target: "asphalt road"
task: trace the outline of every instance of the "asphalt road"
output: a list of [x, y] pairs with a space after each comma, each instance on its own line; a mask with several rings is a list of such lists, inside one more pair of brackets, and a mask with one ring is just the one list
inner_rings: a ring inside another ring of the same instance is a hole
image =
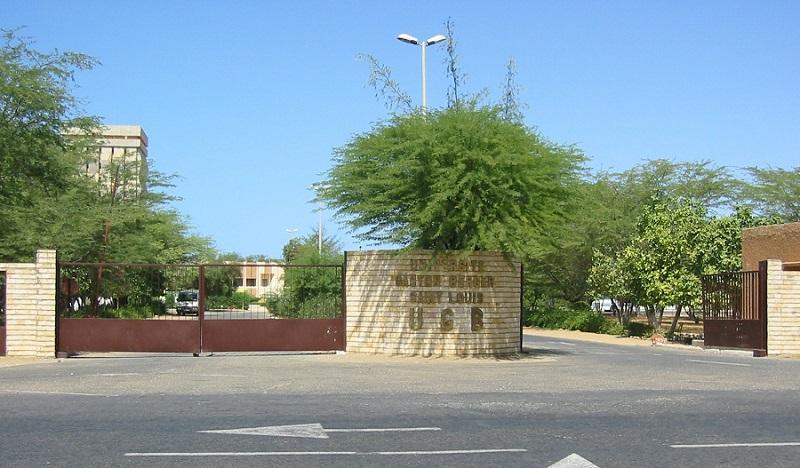
[[[95, 356], [0, 369], [0, 466], [514, 466], [547, 467], [574, 453], [600, 467], [688, 466], [800, 467], [800, 361], [731, 356], [661, 347], [634, 347], [525, 336], [528, 355], [516, 360], [391, 358], [354, 355], [220, 355], [195, 358], [187, 356]], [[264, 429], [260, 432], [288, 432], [316, 437], [293, 437], [203, 432], [300, 424], [300, 428]]]

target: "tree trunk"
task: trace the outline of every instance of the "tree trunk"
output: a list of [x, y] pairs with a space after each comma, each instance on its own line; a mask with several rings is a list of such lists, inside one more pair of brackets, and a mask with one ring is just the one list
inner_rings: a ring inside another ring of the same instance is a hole
[[621, 299], [612, 299], [612, 310], [615, 310], [616, 316], [619, 323], [624, 326], [628, 325], [630, 321], [631, 311], [632, 305], [626, 303]]
[[671, 324], [668, 334], [671, 338], [675, 332], [680, 315], [683, 306], [680, 304], [676, 306], [676, 311]]
[[646, 305], [646, 314], [648, 321], [648, 325], [655, 330], [656, 330], [658, 325], [656, 322], [656, 310], [655, 306], [650, 305]]
[[700, 320], [695, 311], [692, 307], [689, 307], [687, 311], [687, 315], [693, 320], [695, 324], [698, 324]]
[[[97, 317], [97, 310], [99, 298], [103, 288], [103, 280], [104, 266], [106, 259], [107, 250], [110, 242], [110, 237], [112, 226], [112, 217], [114, 213], [114, 206], [118, 188], [119, 176], [119, 166], [117, 166], [111, 181], [110, 196], [108, 211], [108, 215], [104, 222], [103, 236], [99, 255], [99, 259], [95, 287], [95, 293], [92, 299], [92, 315]], [[111, 161], [113, 164], [113, 151]]]

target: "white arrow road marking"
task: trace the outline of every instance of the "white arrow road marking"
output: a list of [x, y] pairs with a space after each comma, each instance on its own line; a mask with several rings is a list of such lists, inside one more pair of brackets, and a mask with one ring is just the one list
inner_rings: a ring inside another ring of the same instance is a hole
[[340, 432], [405, 432], [428, 431], [441, 431], [439, 427], [386, 428], [344, 429], [324, 429], [320, 423], [307, 424], [272, 426], [219, 430], [206, 430], [197, 432], [204, 433], [251, 435], [282, 437], [315, 438], [324, 439], [329, 438], [327, 433]]
[[670, 445], [671, 448], [720, 448], [743, 447], [769, 447], [792, 446], [800, 446], [800, 442], [777, 442], [775, 443], [739, 443], [717, 444], [701, 444], [687, 445], [689, 444], [681, 445]]
[[[258, 456], [310, 456], [331, 455], [384, 456], [407, 455], [447, 455], [470, 454], [513, 453], [527, 452], [527, 449], [478, 449], [474, 450], [451, 450], [429, 451], [376, 451], [372, 452], [338, 451], [298, 452], [198, 452], [137, 452], [125, 453], [125, 457], [230, 457], [245, 456], [249, 457]], [[570, 467], [583, 468], [596, 467], [590, 463], [589, 465], [563, 465]]]
[[404, 432], [427, 431], [441, 431], [441, 428], [437, 427], [411, 427], [409, 428], [376, 428], [354, 429], [324, 429], [325, 433], [334, 432]]
[[561, 460], [549, 466], [548, 468], [599, 468], [598, 466], [589, 461], [582, 457], [574, 453]]

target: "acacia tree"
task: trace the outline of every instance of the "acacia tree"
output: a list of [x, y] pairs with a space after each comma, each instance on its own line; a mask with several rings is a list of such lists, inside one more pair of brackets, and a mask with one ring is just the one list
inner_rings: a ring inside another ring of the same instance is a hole
[[148, 171], [147, 190], [135, 194], [127, 191], [129, 175], [140, 173], [137, 168], [108, 164], [101, 181], [79, 174], [79, 167], [96, 143], [99, 121], [82, 114], [72, 90], [75, 71], [91, 69], [98, 61], [83, 54], [67, 52], [43, 53], [34, 49], [29, 41], [5, 30], [0, 45], [0, 259], [21, 260], [39, 248], [56, 248], [63, 259], [89, 261], [165, 262], [186, 261], [210, 244], [208, 240], [189, 234], [185, 221], [174, 211], [166, 208], [170, 199], [160, 189], [170, 186], [169, 179], [152, 170]]
[[70, 53], [41, 53], [32, 48], [27, 40], [17, 36], [14, 31], [0, 30], [0, 112], [0, 206], [23, 204], [27, 202], [37, 189], [42, 188], [50, 193], [65, 186], [70, 175], [75, 172], [74, 159], [70, 160], [65, 154], [69, 145], [63, 136], [63, 130], [71, 126], [85, 126], [94, 124], [94, 120], [79, 116], [76, 100], [71, 93], [72, 80], [75, 71], [89, 69], [97, 62], [84, 54]]
[[800, 221], [800, 166], [793, 169], [780, 169], [751, 167], [746, 169], [753, 180], [753, 184], [745, 184], [743, 191], [743, 203], [754, 208], [760, 215], [777, 217], [781, 218], [786, 222], [795, 222]]
[[0, 51], [0, 220], [0, 258], [17, 259], [29, 255], [30, 251], [22, 252], [14, 240], [36, 238], [36, 231], [29, 228], [36, 219], [30, 211], [31, 206], [39, 206], [56, 213], [59, 207], [53, 201], [69, 189], [77, 168], [78, 156], [62, 133], [67, 127], [86, 127], [95, 124], [94, 119], [80, 117], [75, 99], [71, 93], [73, 74], [77, 71], [91, 68], [95, 63], [89, 56], [73, 53], [41, 53], [32, 48], [28, 40], [18, 37], [14, 31], [2, 31]]
[[500, 106], [480, 106], [474, 103], [446, 109], [397, 115], [356, 137], [335, 152], [334, 164], [317, 196], [349, 223], [360, 239], [438, 250], [499, 250], [522, 254], [529, 250], [531, 241], [542, 234], [545, 226], [562, 216], [564, 206], [582, 156], [572, 148], [558, 146], [548, 142], [523, 125], [504, 119]]

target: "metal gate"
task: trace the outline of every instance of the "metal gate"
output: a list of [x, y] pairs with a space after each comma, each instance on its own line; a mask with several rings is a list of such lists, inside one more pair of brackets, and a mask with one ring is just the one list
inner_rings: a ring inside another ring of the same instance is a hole
[[60, 263], [58, 269], [59, 286], [58, 295], [57, 350], [61, 355], [82, 352], [165, 352], [190, 353], [236, 351], [323, 351], [344, 349], [344, 318], [342, 302], [343, 268], [339, 265], [320, 265], [298, 266], [260, 263], [204, 265]]
[[702, 294], [704, 318], [704, 344], [711, 347], [751, 349], [766, 356], [767, 350], [766, 263], [762, 262], [757, 271], [733, 272], [702, 276]]
[[6, 353], [6, 272], [0, 271], [0, 356], [4, 356]]

